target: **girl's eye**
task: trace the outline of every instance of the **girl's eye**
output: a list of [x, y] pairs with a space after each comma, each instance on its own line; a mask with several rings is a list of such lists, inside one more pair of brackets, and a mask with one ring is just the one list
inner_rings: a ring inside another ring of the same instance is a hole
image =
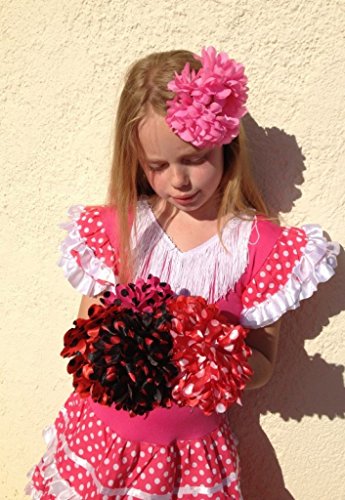
[[163, 165], [148, 165], [149, 170], [153, 172], [159, 172], [164, 170], [167, 166], [166, 164], [161, 164]]

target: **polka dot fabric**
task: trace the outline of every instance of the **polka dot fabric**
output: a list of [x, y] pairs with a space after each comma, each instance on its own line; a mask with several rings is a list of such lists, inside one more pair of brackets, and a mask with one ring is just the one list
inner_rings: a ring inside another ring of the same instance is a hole
[[[88, 206], [83, 209], [77, 222], [77, 227], [81, 237], [86, 244], [94, 253], [98, 259], [110, 268], [114, 269], [116, 276], [118, 273], [118, 268], [117, 270], [118, 260], [117, 253], [111, 244], [107, 234], [105, 225], [102, 216], [102, 207], [96, 206], [97, 207]], [[76, 251], [71, 251], [78, 261], [80, 254]]]
[[140, 499], [144, 500], [153, 499], [162, 500], [179, 499], [190, 500], [194, 499], [207, 500], [242, 499], [239, 484], [239, 465], [235, 439], [225, 419], [219, 427], [202, 438], [190, 440], [175, 440], [168, 445], [126, 440], [114, 432], [97, 417], [86, 400], [73, 393], [59, 414], [54, 425], [48, 431], [48, 450], [31, 474], [31, 480], [27, 491], [34, 498], [49, 500], [54, 498], [69, 499], [94, 499], [101, 500]]
[[298, 264], [306, 244], [307, 237], [304, 231], [298, 228], [293, 227], [284, 229], [281, 236], [277, 241], [262, 268], [252, 279], [246, 288], [242, 296], [242, 300], [245, 307], [249, 308], [255, 306], [269, 298], [283, 288], [286, 283], [291, 277], [294, 266]]

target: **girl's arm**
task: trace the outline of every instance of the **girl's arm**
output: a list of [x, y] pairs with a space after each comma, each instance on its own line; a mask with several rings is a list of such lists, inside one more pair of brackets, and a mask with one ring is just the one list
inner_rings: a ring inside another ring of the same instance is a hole
[[276, 360], [279, 333], [281, 320], [278, 320], [277, 322], [262, 328], [250, 330], [246, 338], [246, 342], [251, 348], [253, 352], [248, 361], [254, 372], [252, 377], [246, 385], [246, 389], [255, 389], [264, 386], [272, 376]]

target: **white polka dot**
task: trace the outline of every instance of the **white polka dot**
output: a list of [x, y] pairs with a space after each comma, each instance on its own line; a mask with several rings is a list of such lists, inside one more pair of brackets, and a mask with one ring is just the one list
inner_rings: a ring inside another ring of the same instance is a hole
[[88, 451], [91, 452], [92, 452], [92, 446], [89, 445], [87, 448]]
[[161, 469], [163, 468], [163, 463], [159, 462], [157, 465], [158, 468]]
[[247, 291], [248, 291], [249, 294], [253, 293], [253, 290], [250, 286]]
[[69, 475], [69, 481], [72, 482], [73, 482], [75, 478], [74, 477], [72, 474], [70, 477]]
[[99, 231], [103, 234], [105, 233], [105, 228], [103, 228]]
[[273, 257], [276, 259], [279, 259], [279, 254], [278, 253], [274, 253]]
[[197, 482], [198, 480], [199, 479], [195, 476], [193, 476], [192, 479], [193, 482]]
[[259, 283], [259, 288], [264, 288], [265, 284], [262, 282]]
[[293, 241], [292, 240], [288, 240], [287, 243], [290, 247], [291, 246], [293, 245]]
[[97, 226], [100, 227], [103, 225], [102, 222], [103, 221], [97, 221]]
[[82, 479], [83, 478], [83, 474], [82, 473], [78, 473], [78, 475], [77, 475], [79, 479]]
[[263, 271], [261, 271], [260, 274], [261, 277], [265, 277], [266, 275], [267, 274]]
[[81, 220], [84, 221], [86, 220], [86, 216], [84, 216], [86, 215], [82, 216]]
[[283, 253], [284, 256], [287, 257], [289, 256], [289, 251], [288, 250], [284, 250]]
[[84, 230], [85, 233], [89, 233], [89, 231], [90, 231], [88, 227], [85, 227]]
[[88, 220], [88, 223], [92, 223], [93, 222], [93, 218], [91, 216]]
[[291, 266], [290, 262], [286, 262], [285, 264], [286, 268], [290, 268]]
[[140, 475], [141, 478], [144, 479], [146, 478], [146, 475], [143, 471]]
[[156, 473], [155, 472], [154, 468], [152, 467], [149, 468], [149, 473], [152, 474]]
[[113, 466], [113, 470], [115, 470], [115, 471], [119, 469], [119, 465], [115, 463]]
[[109, 457], [108, 459], [107, 457], [104, 461], [105, 466], [106, 465], [109, 465], [110, 461]]
[[249, 298], [247, 297], [245, 297], [244, 300], [245, 302], [249, 302]]
[[268, 264], [267, 266], [266, 264], [266, 268], [269, 272], [270, 271], [272, 270], [272, 266]]
[[114, 485], [114, 480], [110, 479], [112, 480], [108, 480], [108, 486], [111, 487]]
[[78, 486], [80, 487], [78, 487], [80, 491], [83, 491], [84, 489], [84, 485], [82, 484], [80, 485]]
[[155, 478], [154, 481], [155, 484], [160, 484], [160, 479], [159, 478]]
[[94, 236], [92, 239], [91, 237], [91, 242], [96, 242], [96, 238]]

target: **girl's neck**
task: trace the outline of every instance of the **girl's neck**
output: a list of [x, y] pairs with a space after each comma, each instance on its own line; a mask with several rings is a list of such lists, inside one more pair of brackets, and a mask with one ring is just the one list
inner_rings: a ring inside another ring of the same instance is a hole
[[[158, 223], [166, 234], [180, 251], [185, 252], [200, 245], [214, 236], [218, 233], [218, 228], [217, 213], [215, 212], [213, 217], [196, 217], [191, 213], [180, 210], [161, 199], [157, 198], [148, 200], [152, 211]], [[233, 216], [229, 215], [226, 220], [230, 220]]]

